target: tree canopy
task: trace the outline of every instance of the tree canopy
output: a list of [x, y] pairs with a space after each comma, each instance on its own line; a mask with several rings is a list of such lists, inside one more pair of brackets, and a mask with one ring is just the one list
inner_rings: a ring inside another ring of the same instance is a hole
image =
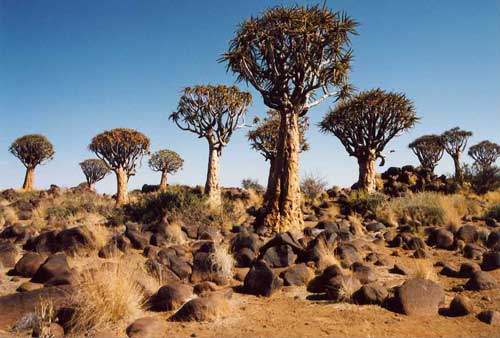
[[86, 178], [88, 185], [91, 186], [97, 182], [101, 180], [110, 173], [110, 170], [104, 161], [100, 159], [88, 159], [83, 161], [79, 164]]
[[477, 144], [470, 147], [468, 152], [469, 156], [473, 158], [475, 162], [475, 164], [482, 168], [487, 168], [492, 166], [500, 156], [500, 145], [490, 141], [484, 140]]
[[176, 172], [182, 168], [184, 160], [180, 156], [179, 154], [174, 151], [166, 149], [162, 149], [152, 154], [148, 162], [150, 167], [153, 171], [164, 172], [171, 174]]
[[100, 133], [93, 138], [88, 148], [95, 153], [98, 158], [106, 162], [107, 166], [114, 170], [122, 168], [128, 176], [135, 175], [137, 161], [149, 152], [150, 140], [143, 134], [133, 129], [121, 128], [116, 128]]
[[18, 138], [13, 142], [9, 148], [10, 153], [12, 154], [20, 160], [26, 168], [34, 168], [39, 165], [44, 163], [47, 161], [52, 159], [55, 153], [53, 146], [49, 140], [45, 136], [38, 134], [29, 134]]
[[425, 135], [418, 138], [409, 144], [409, 148], [412, 150], [419, 160], [422, 166], [433, 171], [440, 159], [442, 158], [444, 151], [443, 141], [441, 136], [431, 134], [433, 135]]
[[468, 139], [472, 136], [472, 132], [460, 129], [459, 127], [455, 127], [446, 131], [441, 135], [443, 146], [446, 152], [451, 156], [455, 155], [455, 154], [463, 152], [467, 144]]
[[319, 125], [321, 131], [334, 134], [341, 142], [350, 156], [361, 157], [371, 154], [376, 157], [382, 157], [382, 152], [390, 140], [402, 132], [412, 128], [419, 119], [416, 114], [414, 104], [403, 93], [393, 93], [378, 89], [362, 92], [351, 98], [340, 102], [326, 115]]

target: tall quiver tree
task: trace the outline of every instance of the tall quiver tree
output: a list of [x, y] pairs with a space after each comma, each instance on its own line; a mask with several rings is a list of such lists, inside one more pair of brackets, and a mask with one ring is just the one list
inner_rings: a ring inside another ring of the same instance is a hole
[[159, 186], [159, 191], [165, 191], [167, 188], [167, 174], [173, 174], [182, 168], [184, 160], [180, 156], [179, 154], [171, 150], [165, 149], [164, 150], [160, 150], [152, 154], [148, 162], [151, 169], [161, 173], [161, 180]]
[[395, 137], [413, 127], [418, 120], [413, 103], [403, 94], [387, 92], [378, 89], [362, 92], [347, 100], [341, 102], [324, 117], [319, 126], [321, 131], [334, 134], [342, 143], [349, 155], [357, 158], [359, 167], [359, 177], [357, 185], [359, 189], [363, 189], [370, 193], [376, 190], [376, 178], [375, 163], [377, 158], [382, 158], [381, 166], [386, 162], [382, 153], [387, 144]]
[[483, 171], [491, 168], [500, 156], [500, 145], [490, 141], [486, 140], [470, 147], [468, 152], [469, 156], [473, 158], [474, 164], [478, 169]]
[[29, 134], [16, 139], [9, 148], [10, 153], [11, 153], [19, 159], [26, 168], [26, 173], [22, 189], [28, 191], [34, 190], [34, 180], [35, 168], [53, 158], [55, 152], [51, 143], [45, 136], [37, 134]]
[[110, 170], [104, 161], [100, 159], [88, 159], [83, 161], [79, 164], [86, 178], [88, 189], [92, 191], [95, 190], [95, 184], [101, 180], [110, 173]]
[[[270, 163], [268, 181], [265, 196], [269, 193], [269, 189], [275, 179], [273, 175], [275, 174], [275, 165], [277, 154], [277, 145], [279, 136], [280, 118], [280, 113], [274, 110], [269, 110], [266, 117], [262, 120], [257, 120], [255, 128], [251, 130], [247, 133], [247, 137], [250, 143], [252, 148], [259, 152], [264, 158], [264, 159]], [[308, 118], [305, 116], [299, 119], [300, 139], [300, 152], [309, 150], [309, 145], [305, 137], [305, 133], [309, 126]]]
[[461, 158], [462, 154], [466, 147], [468, 140], [472, 135], [472, 132], [460, 129], [459, 126], [451, 129], [444, 132], [441, 136], [443, 144], [444, 149], [452, 158], [454, 163], [455, 171], [455, 179], [459, 184], [463, 183], [464, 175], [461, 162]]
[[117, 128], [106, 131], [95, 136], [90, 142], [89, 149], [95, 153], [98, 158], [104, 161], [109, 168], [115, 172], [117, 179], [116, 205], [121, 206], [128, 201], [128, 181], [131, 176], [135, 175], [138, 163], [149, 151], [150, 141], [145, 135], [133, 129], [121, 128]]
[[179, 102], [177, 110], [170, 115], [170, 119], [174, 121], [181, 130], [192, 132], [207, 140], [209, 147], [209, 156], [205, 190], [210, 206], [215, 207], [221, 205], [221, 193], [219, 181], [219, 160], [223, 149], [228, 143], [234, 131], [244, 126], [247, 109], [252, 100], [251, 93], [240, 91], [237, 87], [220, 85], [214, 86], [208, 84], [185, 88]]
[[444, 153], [444, 149], [442, 137], [438, 135], [425, 135], [416, 139], [407, 146], [413, 151], [413, 152], [417, 157], [422, 167], [434, 172], [434, 170]]
[[226, 61], [229, 69], [238, 75], [238, 80], [250, 83], [263, 97], [264, 103], [270, 108], [280, 112], [280, 124], [274, 180], [264, 204], [265, 212], [262, 223], [276, 231], [284, 231], [292, 227], [302, 227], [303, 219], [300, 204], [299, 164], [300, 136], [298, 118], [306, 114], [308, 110], [329, 97], [342, 97], [347, 95], [352, 88], [348, 82], [348, 72], [351, 65], [352, 53], [350, 47], [350, 36], [356, 33], [356, 22], [343, 13], [331, 11], [323, 7], [315, 6], [309, 7], [295, 6], [290, 8], [282, 7], [269, 8], [259, 17], [252, 17], [241, 24], [221, 61]]

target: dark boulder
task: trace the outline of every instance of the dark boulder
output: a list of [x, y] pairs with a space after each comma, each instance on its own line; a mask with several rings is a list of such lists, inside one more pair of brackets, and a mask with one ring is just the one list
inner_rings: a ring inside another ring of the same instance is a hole
[[19, 251], [16, 245], [10, 242], [6, 241], [7, 242], [0, 242], [0, 267], [9, 268], [11, 268], [15, 266], [19, 252]]
[[34, 275], [31, 281], [37, 283], [45, 283], [52, 279], [61, 279], [66, 278], [72, 275], [72, 271], [71, 271], [67, 261], [66, 255], [62, 253], [58, 253], [51, 256], [47, 258]]
[[448, 315], [453, 316], [464, 316], [470, 314], [474, 312], [474, 308], [473, 304], [469, 298], [465, 296], [461, 295], [459, 295], [454, 297], [450, 304], [448, 312]]
[[283, 284], [280, 278], [274, 274], [273, 270], [269, 267], [265, 261], [259, 260], [252, 267], [246, 276], [244, 282], [244, 291], [250, 294], [264, 296], [269, 297], [280, 288]]
[[282, 267], [286, 267], [290, 266], [294, 264], [296, 259], [297, 259], [297, 255], [293, 251], [292, 246], [284, 244], [286, 245], [281, 245], [269, 247], [265, 252], [261, 258], [268, 263], [270, 267], [277, 268]]
[[382, 305], [387, 297], [388, 295], [387, 289], [380, 284], [376, 282], [373, 283], [365, 284], [358, 290], [353, 294], [352, 298], [354, 303], [362, 305], [369, 304], [375, 304]]
[[397, 290], [397, 298], [401, 306], [402, 313], [412, 316], [425, 316], [438, 314], [439, 306], [443, 304], [444, 300], [444, 291], [439, 285], [432, 281], [420, 278], [415, 278], [405, 281]]
[[14, 268], [15, 274], [24, 277], [33, 277], [45, 260], [43, 256], [37, 253], [27, 252], [23, 256], [16, 264]]
[[473, 275], [467, 282], [464, 286], [466, 290], [478, 291], [483, 290], [494, 289], [498, 287], [498, 283], [496, 279], [486, 272], [482, 271], [477, 271]]
[[490, 252], [485, 252], [482, 257], [482, 261], [481, 266], [482, 270], [489, 271], [495, 270], [500, 268], [500, 251], [494, 251]]
[[312, 278], [314, 277], [314, 273], [305, 263], [301, 263], [291, 267], [285, 271], [280, 274], [282, 278], [285, 286], [296, 286], [307, 285]]
[[178, 283], [171, 283], [161, 287], [151, 298], [151, 301], [150, 301], [152, 309], [156, 311], [169, 311], [174, 310], [178, 308], [187, 301], [193, 296], [193, 289], [190, 285]]

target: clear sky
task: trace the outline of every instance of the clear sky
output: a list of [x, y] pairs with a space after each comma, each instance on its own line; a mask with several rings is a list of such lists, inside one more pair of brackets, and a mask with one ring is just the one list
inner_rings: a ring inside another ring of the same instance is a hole
[[[116, 126], [134, 128], [151, 137], [152, 149], [170, 148], [180, 153], [185, 160], [184, 170], [170, 179], [172, 183], [203, 184], [207, 165], [207, 143], [193, 134], [181, 131], [168, 120], [168, 114], [176, 108], [181, 89], [186, 86], [209, 83], [235, 84], [235, 77], [216, 61], [226, 49], [238, 24], [251, 15], [257, 15], [267, 7], [280, 4], [287, 5], [303, 2], [250, 0], [171, 1], [93, 0], [70, 1], [64, 0], [0, 0], [0, 189], [21, 186], [25, 168], [8, 151], [9, 144], [17, 137], [29, 133], [42, 133], [52, 141], [56, 150], [55, 160], [37, 169], [36, 185], [42, 189], [53, 183], [66, 187], [76, 185], [84, 179], [77, 163], [93, 156], [86, 148], [93, 135]], [[359, 35], [352, 40], [355, 57], [351, 80], [360, 89], [380, 88], [405, 92], [415, 103], [422, 122], [409, 133], [394, 140], [388, 148], [396, 151], [388, 156], [387, 167], [418, 163], [406, 146], [411, 140], [425, 133], [437, 133], [457, 125], [475, 132], [471, 144], [486, 138], [500, 143], [500, 1], [423, 0], [409, 1], [338, 0], [326, 2], [329, 8], [346, 12], [360, 22]], [[301, 174], [310, 172], [326, 177], [330, 185], [348, 186], [357, 179], [357, 165], [334, 137], [320, 134], [315, 126], [332, 102], [328, 101], [309, 112], [312, 123], [308, 135], [312, 149], [301, 157]], [[238, 186], [243, 178], [252, 177], [266, 183], [268, 166], [249, 146], [243, 129], [235, 133], [228, 147], [224, 150], [221, 166], [221, 181], [224, 186]], [[130, 188], [157, 183], [160, 177], [143, 162], [138, 174], [130, 180]], [[266, 110], [259, 95], [251, 89], [255, 101], [249, 110], [250, 116], [264, 114]], [[116, 178], [110, 176], [97, 185], [100, 191], [113, 192]], [[445, 157], [437, 169], [440, 174], [452, 172], [451, 161]], [[303, 3], [315, 4], [323, 0]]]

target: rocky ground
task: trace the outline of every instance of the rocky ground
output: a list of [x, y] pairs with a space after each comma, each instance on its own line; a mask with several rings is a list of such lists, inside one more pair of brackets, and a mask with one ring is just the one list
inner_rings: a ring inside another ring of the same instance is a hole
[[[229, 227], [173, 221], [167, 217], [147, 224], [132, 222], [113, 224], [36, 228], [34, 222], [5, 222], [0, 235], [0, 336], [51, 336], [74, 335], [105, 336], [441, 336], [498, 336], [500, 331], [500, 226], [495, 219], [465, 214], [456, 225], [423, 225], [418, 221], [409, 219], [383, 223], [371, 216], [356, 213], [347, 205], [345, 193], [333, 192], [304, 207], [306, 223], [303, 230], [270, 235], [265, 229], [251, 226], [258, 210], [249, 206], [246, 219]], [[21, 202], [10, 192], [3, 205], [15, 206], [19, 215]]]

